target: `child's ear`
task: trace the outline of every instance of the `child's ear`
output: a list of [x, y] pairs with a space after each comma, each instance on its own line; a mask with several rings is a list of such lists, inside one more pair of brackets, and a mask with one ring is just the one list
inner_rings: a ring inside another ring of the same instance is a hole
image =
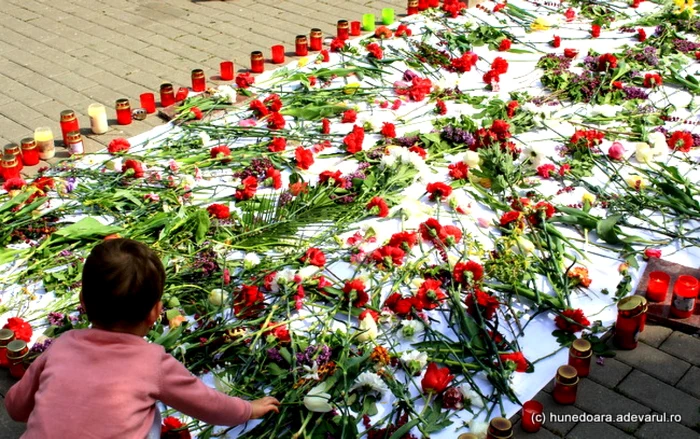
[[159, 300], [154, 306], [151, 311], [149, 315], [149, 320], [151, 325], [157, 321], [160, 316], [162, 312], [163, 306], [162, 301]]

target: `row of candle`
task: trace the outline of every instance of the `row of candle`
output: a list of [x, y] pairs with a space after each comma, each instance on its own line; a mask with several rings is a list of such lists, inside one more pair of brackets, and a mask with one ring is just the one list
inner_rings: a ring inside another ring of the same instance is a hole
[[[700, 289], [700, 281], [695, 277], [688, 275], [680, 275], [673, 286], [673, 295], [670, 311], [671, 315], [679, 319], [685, 319], [691, 317], [696, 307], [696, 303]], [[669, 274], [662, 271], [652, 271], [649, 276], [646, 293], [647, 300], [654, 302], [664, 302], [668, 294], [671, 278]]]
[[19, 379], [23, 376], [28, 366], [28, 348], [27, 343], [22, 340], [16, 339], [14, 331], [7, 329], [0, 329], [0, 368], [5, 368], [9, 369], [10, 375], [15, 378]]

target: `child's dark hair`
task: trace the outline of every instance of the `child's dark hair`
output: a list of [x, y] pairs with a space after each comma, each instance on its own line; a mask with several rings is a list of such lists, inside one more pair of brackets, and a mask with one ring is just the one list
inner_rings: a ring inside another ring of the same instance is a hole
[[119, 324], [136, 325], [144, 321], [154, 306], [162, 297], [165, 281], [165, 270], [158, 256], [146, 245], [130, 239], [111, 239], [103, 242], [94, 248], [85, 262], [82, 275], [82, 297], [87, 314], [90, 321], [109, 328]]

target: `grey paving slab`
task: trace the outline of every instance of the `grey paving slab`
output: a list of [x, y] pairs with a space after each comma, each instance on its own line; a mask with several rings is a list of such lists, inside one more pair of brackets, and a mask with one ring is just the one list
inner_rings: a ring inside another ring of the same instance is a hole
[[661, 326], [655, 325], [646, 325], [644, 331], [640, 333], [639, 340], [644, 343], [653, 347], [657, 348], [670, 336], [673, 331], [672, 329]]
[[700, 368], [693, 365], [686, 373], [681, 380], [677, 383], [675, 387], [700, 399]]
[[[621, 395], [605, 387], [590, 380], [583, 379], [579, 384], [575, 406], [587, 413], [594, 414], [602, 414], [615, 416], [630, 413], [639, 415], [651, 413], [651, 409], [631, 399]], [[641, 422], [613, 422], [613, 425], [625, 431], [632, 433], [640, 426]]]
[[592, 439], [596, 438], [603, 439], [628, 439], [634, 437], [610, 425], [603, 423], [579, 423], [566, 437], [569, 439]]
[[642, 439], [656, 439], [660, 438], [679, 439], [696, 439], [700, 436], [700, 432], [692, 430], [679, 424], [673, 423], [646, 423], [635, 433], [635, 437]]
[[671, 334], [663, 343], [660, 347], [660, 349], [675, 356], [691, 363], [697, 366], [700, 366], [700, 337], [692, 336], [676, 331]]
[[620, 383], [629, 373], [632, 369], [632, 367], [614, 358], [604, 358], [602, 361], [603, 364], [599, 364], [594, 357], [591, 364], [589, 379], [594, 381], [604, 386], [612, 389]]
[[618, 390], [624, 395], [652, 409], [657, 412], [678, 415], [682, 417], [681, 423], [686, 426], [692, 428], [698, 428], [700, 425], [700, 399], [694, 397], [689, 394], [677, 389], [642, 372], [635, 370], [618, 386]]
[[616, 359], [626, 364], [634, 367], [672, 385], [676, 384], [690, 367], [691, 364], [676, 357], [642, 343], [641, 342], [635, 350], [616, 350]]

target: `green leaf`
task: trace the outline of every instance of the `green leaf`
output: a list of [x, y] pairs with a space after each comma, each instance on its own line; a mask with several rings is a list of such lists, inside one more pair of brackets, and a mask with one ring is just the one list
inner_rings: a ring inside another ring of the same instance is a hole
[[598, 222], [596, 229], [598, 235], [601, 239], [607, 243], [612, 244], [618, 244], [622, 243], [622, 241], [617, 234], [617, 224], [623, 216], [617, 214], [616, 215], [612, 215]]
[[92, 238], [102, 238], [108, 235], [118, 233], [122, 231], [122, 228], [116, 226], [104, 225], [92, 217], [86, 217], [75, 223], [60, 229], [53, 234], [55, 235], [74, 240], [78, 240]]
[[399, 439], [409, 432], [412, 428], [419, 424], [420, 420], [419, 418], [415, 418], [405, 424], [397, 430], [394, 433], [389, 439]]

